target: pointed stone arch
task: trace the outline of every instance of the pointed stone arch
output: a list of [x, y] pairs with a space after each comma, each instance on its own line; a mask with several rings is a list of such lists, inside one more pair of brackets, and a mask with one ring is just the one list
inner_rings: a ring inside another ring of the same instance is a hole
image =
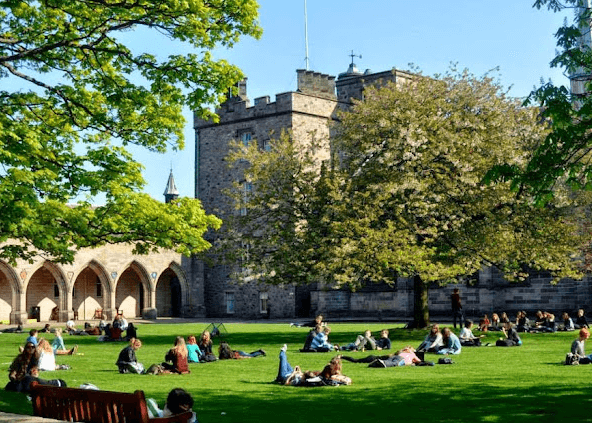
[[185, 313], [185, 309], [190, 301], [190, 290], [188, 284], [187, 278], [183, 270], [179, 264], [173, 261], [159, 275], [155, 282], [155, 299], [158, 316], [177, 317], [182, 317]]
[[126, 266], [121, 274], [117, 279], [115, 286], [115, 307], [124, 313], [125, 317], [135, 317], [141, 315], [143, 308], [152, 307], [154, 287], [150, 280], [149, 274], [144, 265], [135, 260]]
[[72, 297], [73, 309], [78, 315], [79, 319], [86, 320], [95, 318], [97, 310], [110, 310], [113, 287], [110, 281], [107, 271], [103, 265], [93, 258], [83, 266], [80, 267], [78, 273], [73, 276], [72, 281]]
[[40, 313], [38, 317], [42, 320], [48, 320], [52, 310], [55, 306], [59, 307], [60, 315], [60, 320], [67, 320], [72, 313], [71, 293], [63, 269], [54, 263], [49, 261], [44, 261], [37, 266], [32, 270], [24, 287], [26, 299], [26, 312], [36, 314], [35, 309]]
[[[19, 323], [24, 317], [19, 315], [25, 312], [21, 309], [24, 305], [22, 300], [24, 289], [16, 273], [13, 268], [3, 261], [0, 261], [0, 271], [9, 287], [9, 290], [7, 290], [0, 288], [0, 320], [8, 320], [12, 323]], [[0, 282], [0, 287], [4, 284]]]

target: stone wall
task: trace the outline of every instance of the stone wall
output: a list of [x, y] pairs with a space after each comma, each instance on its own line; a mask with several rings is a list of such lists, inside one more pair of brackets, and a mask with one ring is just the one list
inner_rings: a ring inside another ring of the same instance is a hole
[[[504, 311], [513, 318], [518, 310], [526, 310], [531, 317], [537, 310], [550, 311], [560, 318], [561, 313], [565, 311], [572, 315], [580, 308], [592, 312], [592, 279], [589, 275], [581, 281], [566, 279], [555, 285], [551, 284], [551, 278], [545, 275], [534, 275], [525, 282], [511, 283], [504, 280], [500, 274], [490, 269], [480, 272], [478, 281], [473, 285], [453, 284], [442, 287], [434, 285], [429, 288], [429, 303], [430, 315], [435, 319], [441, 318], [449, 319], [451, 315], [450, 295], [455, 287], [459, 287], [464, 311], [467, 317], [478, 320], [483, 314], [500, 313]], [[319, 312], [329, 317], [339, 317], [343, 316], [360, 317], [391, 318], [409, 320], [413, 317], [413, 280], [399, 279], [396, 290], [371, 292], [329, 291], [317, 290], [311, 292], [311, 316]]]

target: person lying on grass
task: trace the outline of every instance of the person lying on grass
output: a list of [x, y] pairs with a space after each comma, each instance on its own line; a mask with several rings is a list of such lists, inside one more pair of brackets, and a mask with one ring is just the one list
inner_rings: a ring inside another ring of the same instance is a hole
[[232, 350], [227, 342], [220, 342], [219, 351], [219, 360], [230, 359], [236, 359], [251, 358], [261, 356], [265, 356], [266, 354], [264, 350], [260, 349], [251, 353], [247, 353], [243, 351], [237, 350]]
[[352, 379], [342, 374], [342, 361], [340, 356], [333, 357], [330, 362], [326, 365], [322, 371], [309, 371], [303, 372], [299, 366], [293, 368], [288, 361], [286, 353], [288, 345], [284, 344], [279, 354], [279, 365], [278, 374], [275, 381], [280, 384], [296, 386], [332, 385], [340, 384], [351, 385]]
[[372, 350], [376, 350], [391, 349], [391, 342], [389, 338], [388, 339], [389, 331], [386, 329], [382, 329], [380, 333], [380, 337], [377, 341], [373, 336], [370, 330], [366, 330], [363, 335], [358, 335], [355, 341], [345, 346], [340, 347], [340, 350], [360, 351], [364, 351], [366, 349]]
[[406, 347], [390, 355], [386, 359], [378, 358], [370, 363], [368, 367], [375, 367], [382, 368], [404, 366], [413, 366], [422, 363], [422, 360], [415, 354], [416, 350], [410, 346], [406, 346]]
[[374, 350], [378, 350], [376, 343], [377, 342], [373, 336], [370, 330], [366, 330], [363, 334], [357, 336], [354, 342], [348, 344], [340, 348], [341, 350], [352, 351], [364, 351], [365, 349]]

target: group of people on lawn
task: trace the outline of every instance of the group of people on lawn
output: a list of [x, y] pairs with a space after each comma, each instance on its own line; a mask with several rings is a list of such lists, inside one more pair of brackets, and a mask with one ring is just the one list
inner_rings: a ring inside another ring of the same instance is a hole
[[[425, 364], [424, 353], [435, 353], [441, 355], [456, 355], [461, 353], [462, 347], [479, 346], [484, 335], [473, 334], [473, 322], [467, 319], [458, 336], [448, 327], [441, 328], [434, 324], [417, 349], [409, 346], [387, 355], [371, 355], [360, 358], [339, 355], [333, 358], [322, 371], [303, 372], [297, 365], [294, 369], [289, 363], [286, 354], [287, 345], [281, 349], [277, 382], [293, 385], [316, 383], [329, 384], [349, 384], [352, 380], [342, 374], [342, 360], [358, 363], [367, 363], [371, 367], [388, 367]], [[206, 330], [197, 338], [193, 335], [188, 336], [186, 341], [182, 336], [175, 337], [174, 346], [166, 352], [163, 363], [153, 365], [146, 369], [137, 359], [136, 352], [143, 344], [138, 338], [132, 337], [126, 347], [121, 350], [116, 363], [120, 373], [170, 373], [185, 374], [190, 372], [189, 363], [207, 362], [226, 359], [238, 359], [265, 356], [265, 351], [261, 349], [249, 353], [231, 349], [227, 342], [221, 341], [218, 350], [218, 357], [214, 354], [211, 334]], [[56, 386], [65, 386], [65, 382], [60, 379], [46, 381], [39, 378], [39, 371], [60, 369], [55, 362], [55, 355], [76, 354], [77, 346], [66, 350], [60, 329], [54, 330], [55, 336], [51, 344], [44, 338], [38, 338], [38, 330], [32, 329], [26, 341], [25, 346], [12, 364], [9, 371], [9, 382], [6, 389], [26, 392], [32, 380]], [[357, 336], [351, 343], [340, 346], [329, 341], [331, 330], [320, 315], [313, 321], [314, 326], [307, 336], [302, 352], [354, 351], [379, 351], [392, 349], [388, 329], [381, 329], [379, 339], [374, 338], [369, 330]], [[520, 346], [522, 342], [518, 333], [519, 324], [530, 327], [529, 323], [523, 321], [524, 316], [521, 311], [517, 317], [517, 326], [513, 325], [503, 312], [500, 330], [505, 335], [496, 341], [496, 346]], [[592, 363], [592, 355], [586, 357], [584, 345], [590, 334], [585, 326], [580, 330], [578, 339], [573, 342], [571, 352], [581, 364]], [[497, 330], [497, 316], [494, 312], [493, 322], [480, 322], [480, 330]], [[588, 326], [582, 309], [577, 313], [582, 319], [576, 324]], [[70, 325], [67, 329], [71, 334], [74, 327]], [[47, 324], [43, 332], [50, 332]], [[536, 322], [532, 327], [538, 327]]]

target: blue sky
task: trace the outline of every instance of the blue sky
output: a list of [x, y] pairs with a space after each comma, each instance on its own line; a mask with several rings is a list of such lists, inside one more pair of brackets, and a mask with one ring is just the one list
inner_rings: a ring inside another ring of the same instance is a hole
[[[479, 76], [499, 66], [499, 78], [505, 87], [512, 86], [511, 95], [525, 97], [533, 88], [550, 79], [556, 84], [567, 85], [567, 80], [560, 69], [550, 69], [549, 64], [556, 51], [554, 34], [565, 18], [573, 19], [570, 11], [559, 14], [532, 8], [533, 0], [456, 0], [452, 1], [418, 0], [307, 0], [310, 69], [335, 76], [346, 70], [351, 60], [349, 55], [352, 50], [363, 58], [355, 58], [358, 69], [377, 72], [394, 68], [407, 70], [411, 62], [428, 75], [445, 72], [452, 61]], [[260, 0], [260, 23], [264, 31], [261, 40], [245, 38], [230, 50], [216, 50], [213, 54], [239, 66], [248, 78], [247, 92], [250, 99], [269, 94], [273, 100], [275, 94], [296, 89], [296, 70], [305, 68], [304, 25], [304, 0]], [[146, 192], [157, 199], [162, 199], [171, 164], [177, 186], [182, 196], [194, 196], [194, 139], [191, 112], [186, 110], [186, 145], [183, 151], [155, 154], [138, 151], [136, 158], [145, 165]]]

